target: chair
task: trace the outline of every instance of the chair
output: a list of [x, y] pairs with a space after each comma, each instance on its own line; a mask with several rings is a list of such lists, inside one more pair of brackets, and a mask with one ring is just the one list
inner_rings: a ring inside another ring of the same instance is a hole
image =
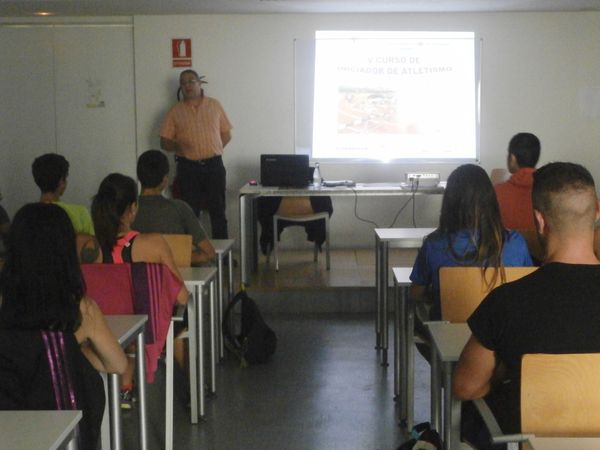
[[[326, 233], [325, 239], [326, 255], [326, 269], [330, 270], [329, 216], [328, 212], [314, 213], [310, 205], [310, 201], [308, 197], [284, 197], [276, 214], [273, 215], [273, 229], [274, 243], [273, 247], [276, 271], [279, 270], [278, 250], [279, 242], [279, 237], [278, 224], [279, 220], [283, 220], [294, 223], [299, 225], [305, 223], [320, 220], [324, 220]], [[317, 262], [319, 250], [318, 246], [315, 242], [314, 251], [314, 261]]]
[[476, 400], [475, 403], [491, 433], [493, 443], [509, 443], [509, 449], [518, 449], [516, 442], [523, 442], [532, 436], [539, 437], [600, 437], [600, 392], [597, 375], [600, 370], [600, 353], [590, 354], [527, 354], [523, 356], [521, 372], [521, 434], [503, 435], [493, 414], [483, 399]]
[[192, 236], [184, 234], [161, 234], [169, 246], [173, 255], [175, 263], [177, 267], [191, 267], [192, 251]]
[[173, 307], [176, 301], [176, 297], [181, 287], [181, 281], [176, 278], [166, 266], [156, 263], [134, 263], [130, 264], [82, 264], [82, 269], [87, 289], [87, 294], [95, 300], [105, 315], [125, 314], [145, 314], [149, 316], [145, 331], [146, 378], [149, 383], [153, 382], [160, 354], [167, 343], [167, 366], [165, 412], [165, 444], [167, 449], [171, 449], [173, 444], [173, 372], [172, 368], [173, 354], [173, 322], [182, 320], [182, 314], [173, 315]]
[[[442, 267], [439, 272], [440, 282], [440, 293], [442, 320], [453, 322], [465, 322], [489, 292], [494, 288], [503, 283], [499, 273], [493, 286], [488, 287], [484, 281], [481, 267]], [[538, 267], [504, 267], [506, 282], [514, 281], [535, 271]], [[494, 269], [488, 269], [485, 273], [486, 279], [491, 281]]]
[[540, 265], [545, 258], [545, 250], [542, 245], [539, 238], [536, 230], [526, 229], [520, 229], [516, 231], [518, 231], [524, 238], [527, 244], [530, 254], [535, 265]]

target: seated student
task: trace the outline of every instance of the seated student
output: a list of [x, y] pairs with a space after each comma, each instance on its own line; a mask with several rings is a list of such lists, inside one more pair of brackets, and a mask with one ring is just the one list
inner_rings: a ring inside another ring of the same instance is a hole
[[[132, 230], [131, 226], [137, 213], [137, 186], [135, 181], [130, 177], [117, 173], [113, 173], [105, 177], [92, 201], [92, 216], [100, 249], [99, 260], [104, 263], [113, 263], [117, 264], [135, 262], [160, 263], [166, 265], [178, 279], [182, 278], [176, 266], [169, 246], [160, 234], [152, 233], [147, 234]], [[123, 407], [127, 409], [131, 407], [133, 387], [134, 360], [130, 358], [127, 372], [122, 376], [121, 398]], [[177, 304], [187, 304], [189, 293], [183, 284], [177, 296]]]
[[481, 167], [471, 164], [458, 166], [449, 176], [443, 198], [438, 228], [425, 239], [417, 255], [410, 278], [412, 282], [411, 295], [416, 300], [423, 300], [432, 304], [429, 319], [438, 321], [441, 317], [439, 275], [439, 268], [450, 266], [479, 266], [493, 271], [492, 284], [499, 277], [504, 277], [502, 266], [531, 266], [532, 262], [525, 240], [518, 232], [505, 230], [501, 223], [495, 193], [489, 177]]
[[74, 230], [67, 214], [56, 205], [36, 203], [26, 205], [16, 213], [9, 237], [6, 261], [0, 276], [0, 293], [2, 300], [0, 311], [0, 410], [38, 410], [79, 409], [83, 411], [83, 418], [79, 425], [79, 448], [88, 449], [97, 448], [105, 400], [103, 384], [97, 370], [114, 373], [123, 373], [127, 366], [126, 356], [107, 326], [103, 315], [95, 302], [85, 295], [85, 287], [76, 254]]
[[44, 203], [55, 203], [66, 211], [72, 223], [76, 233], [81, 233], [90, 235], [94, 235], [94, 230], [91, 218], [87, 208], [81, 205], [65, 203], [59, 200], [66, 190], [69, 165], [68, 161], [61, 155], [51, 153], [42, 155], [35, 159], [32, 165], [32, 172], [35, 182], [41, 191], [40, 201]]
[[131, 228], [143, 233], [182, 234], [192, 235], [193, 248], [192, 255], [192, 265], [199, 265], [214, 261], [215, 251], [199, 221], [188, 204], [183, 201], [167, 199], [162, 194], [169, 181], [169, 163], [167, 157], [161, 152], [157, 150], [150, 150], [145, 152], [139, 157], [137, 165], [137, 175], [142, 186], [142, 191], [139, 199], [137, 214]]
[[[528, 353], [577, 353], [600, 352], [600, 263], [593, 251], [594, 223], [600, 216], [600, 212], [593, 178], [587, 170], [580, 165], [569, 163], [550, 163], [534, 173], [533, 205], [537, 230], [546, 248], [546, 258], [542, 267], [522, 279], [502, 285], [490, 293], [467, 321], [472, 334], [461, 355], [454, 375], [453, 392], [458, 399], [467, 400], [484, 397], [497, 418], [503, 432], [516, 433], [520, 431], [520, 368], [522, 355]], [[489, 437], [476, 412], [465, 406], [463, 420], [464, 438], [481, 449], [489, 448]]]
[[540, 140], [532, 133], [519, 133], [511, 138], [508, 148], [507, 167], [511, 175], [510, 179], [494, 186], [498, 200], [503, 226], [509, 229], [533, 230], [534, 228], [531, 194], [533, 179], [533, 174], [540, 155]]

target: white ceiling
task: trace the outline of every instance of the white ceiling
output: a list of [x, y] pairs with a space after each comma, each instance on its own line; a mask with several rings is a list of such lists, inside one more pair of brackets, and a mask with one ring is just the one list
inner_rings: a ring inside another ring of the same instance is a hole
[[0, 0], [0, 17], [27, 17], [41, 11], [47, 11], [59, 16], [87, 16], [181, 14], [242, 13], [355, 13], [400, 12], [484, 12], [507, 11], [600, 11], [600, 0], [39, 0], [35, 1], [23, 0]]

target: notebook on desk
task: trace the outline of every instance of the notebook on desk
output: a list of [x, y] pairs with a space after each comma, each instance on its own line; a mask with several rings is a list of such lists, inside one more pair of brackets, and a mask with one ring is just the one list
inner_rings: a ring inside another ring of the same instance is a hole
[[311, 173], [309, 166], [309, 159], [308, 155], [277, 154], [262, 154], [260, 162], [261, 182], [262, 186], [293, 187], [305, 187], [309, 185]]

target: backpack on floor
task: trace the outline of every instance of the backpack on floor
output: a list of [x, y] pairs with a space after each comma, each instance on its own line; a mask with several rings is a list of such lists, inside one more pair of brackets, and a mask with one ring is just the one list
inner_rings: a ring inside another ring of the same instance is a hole
[[[246, 290], [241, 290], [234, 297], [227, 307], [223, 317], [223, 321], [222, 325], [223, 333], [228, 349], [240, 358], [241, 366], [244, 367], [250, 364], [256, 364], [265, 363], [275, 351], [277, 343], [277, 338], [274, 332], [265, 322], [256, 304], [247, 294]], [[237, 336], [234, 330], [238, 329], [233, 322], [237, 319], [234, 314], [234, 307], [241, 302], [241, 331]]]
[[429, 422], [425, 422], [414, 426], [411, 432], [411, 439], [400, 446], [397, 450], [442, 450], [443, 446], [441, 438], [436, 430], [432, 429]]

